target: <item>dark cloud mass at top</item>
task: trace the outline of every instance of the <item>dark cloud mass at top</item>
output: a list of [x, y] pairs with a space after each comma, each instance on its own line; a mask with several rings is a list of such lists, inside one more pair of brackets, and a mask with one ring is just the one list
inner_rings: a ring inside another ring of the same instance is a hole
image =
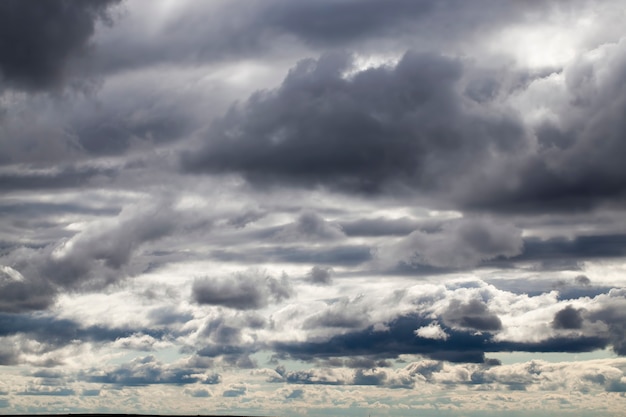
[[[278, 184], [312, 187], [319, 186], [359, 193], [375, 193], [412, 190], [444, 197], [462, 208], [502, 211], [571, 211], [592, 209], [601, 203], [622, 201], [624, 193], [624, 174], [618, 155], [623, 154], [621, 115], [625, 106], [622, 91], [624, 44], [620, 42], [604, 51], [611, 60], [601, 77], [599, 64], [582, 60], [565, 71], [566, 82], [563, 96], [571, 102], [557, 111], [565, 112], [561, 128], [546, 122], [538, 126], [525, 126], [519, 115], [494, 103], [463, 94], [464, 74], [469, 63], [435, 54], [408, 52], [396, 65], [368, 68], [347, 76], [354, 64], [350, 55], [338, 53], [323, 56], [318, 60], [304, 60], [293, 67], [278, 89], [254, 93], [245, 103], [232, 107], [226, 115], [214, 122], [200, 151], [183, 153], [182, 164], [184, 171], [209, 173], [238, 172], [255, 185]], [[582, 116], [571, 120], [569, 114], [574, 111]]]
[[257, 93], [241, 106], [233, 108], [213, 126], [200, 153], [187, 153], [183, 158], [183, 167], [191, 172], [218, 172], [238, 171], [255, 184], [273, 182], [310, 186], [322, 185], [355, 192], [381, 192], [385, 186], [397, 182], [428, 191], [449, 187], [452, 179], [482, 163], [490, 154], [515, 150], [524, 147], [522, 128], [513, 115], [476, 113], [464, 106], [457, 90], [464, 68], [458, 60], [436, 55], [408, 52], [394, 68], [382, 67], [361, 71], [348, 78], [344, 76], [352, 64], [350, 55], [343, 54], [326, 55], [318, 60], [304, 60], [293, 68], [277, 90]]
[[88, 0], [77, 2], [36, 0], [28, 3], [17, 0], [7, 0], [0, 3], [0, 73], [2, 82], [21, 89], [32, 90], [44, 90], [57, 88], [64, 82], [72, 60], [87, 52], [97, 20], [108, 20], [107, 9], [112, 5], [117, 4], [121, 0]]
[[621, 415], [626, 407], [626, 213], [626, 81], [626, 5], [620, 0], [214, 0], [206, 2], [161, 0], [0, 0], [0, 409], [6, 414], [113, 413], [165, 414], [458, 416], [462, 415]]

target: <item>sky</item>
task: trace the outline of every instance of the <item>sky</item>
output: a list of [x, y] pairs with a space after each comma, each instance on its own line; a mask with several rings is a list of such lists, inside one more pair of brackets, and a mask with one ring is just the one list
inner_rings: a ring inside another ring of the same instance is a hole
[[626, 408], [626, 163], [626, 6], [622, 0], [154, 0], [0, 1], [0, 413], [136, 413], [301, 416], [617, 416]]

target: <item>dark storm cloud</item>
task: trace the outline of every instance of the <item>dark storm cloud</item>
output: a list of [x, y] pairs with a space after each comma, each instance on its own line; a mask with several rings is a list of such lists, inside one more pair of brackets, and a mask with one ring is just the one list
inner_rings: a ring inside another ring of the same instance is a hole
[[127, 364], [121, 365], [112, 369], [101, 370], [97, 369], [93, 369], [83, 372], [79, 375], [79, 379], [89, 382], [111, 384], [119, 386], [145, 386], [155, 384], [164, 384], [183, 385], [197, 383], [203, 383], [217, 379], [221, 379], [219, 377], [203, 375], [198, 369], [164, 364], [158, 361], [152, 356], [146, 356], [148, 357], [138, 358]]
[[247, 273], [238, 273], [231, 277], [219, 279], [213, 278], [202, 278], [194, 280], [192, 291], [192, 299], [199, 304], [224, 306], [240, 310], [257, 309], [263, 308], [272, 302], [279, 302], [290, 297], [293, 292], [288, 277], [284, 276], [279, 280], [259, 271], [251, 271]]
[[548, 239], [532, 238], [526, 238], [524, 241], [524, 248], [523, 253], [510, 259], [513, 261], [520, 260], [561, 260], [570, 258], [578, 261], [587, 259], [600, 258], [609, 258], [622, 257], [626, 255], [626, 234], [608, 234], [606, 235], [586, 235], [569, 238], [557, 237]]
[[97, 21], [110, 21], [106, 10], [111, 6], [120, 0], [87, 0], [76, 2], [70, 2], [58, 0], [38, 0], [27, 2], [16, 0], [0, 1], [0, 81], [21, 89], [32, 90], [56, 89], [65, 81], [68, 74], [71, 61], [87, 52]]
[[52, 285], [42, 280], [23, 280], [3, 279], [4, 272], [0, 271], [0, 312], [14, 313], [37, 310], [43, 310], [51, 306], [54, 302], [56, 298], [56, 288]]
[[[626, 194], [626, 170], [619, 155], [626, 153], [626, 146], [623, 140], [626, 130], [623, 120], [626, 104], [624, 89], [626, 78], [626, 43], [623, 39], [618, 42], [603, 45], [587, 54], [583, 54], [564, 69], [565, 89], [562, 93], [566, 105], [555, 109], [561, 120], [558, 126], [553, 122], [548, 121], [535, 129], [539, 147], [537, 153], [526, 160], [516, 175], [519, 180], [513, 187], [504, 183], [491, 187], [478, 188], [466, 196], [465, 207], [532, 212], [557, 210], [574, 212], [591, 209], [605, 203], [622, 205]], [[602, 59], [594, 58], [598, 52], [602, 55]]]
[[[178, 140], [191, 131], [194, 127], [193, 122], [174, 109], [165, 110], [154, 108], [144, 112], [127, 114], [117, 109], [106, 112], [101, 109], [94, 108], [92, 114], [73, 123], [69, 131], [75, 137], [82, 150], [91, 155], [119, 155], [127, 152], [133, 143], [146, 142], [154, 146]], [[152, 103], [137, 103], [137, 107], [156, 106]]]
[[251, 182], [257, 184], [279, 183], [309, 186], [323, 185], [341, 189], [362, 192], [380, 192], [385, 185], [401, 182], [421, 189], [432, 190], [442, 187], [452, 178], [496, 153], [514, 150], [524, 146], [522, 128], [515, 118], [503, 114], [488, 115], [465, 108], [457, 87], [464, 70], [460, 61], [437, 55], [408, 52], [395, 67], [382, 67], [367, 69], [347, 78], [342, 75], [352, 67], [351, 56], [344, 54], [325, 55], [318, 60], [304, 60], [292, 69], [278, 90], [257, 92], [243, 106], [235, 106], [211, 127], [201, 151], [183, 154], [182, 167], [189, 172], [239, 172]]
[[583, 319], [580, 309], [576, 309], [571, 306], [566, 306], [565, 308], [557, 312], [552, 323], [552, 326], [557, 329], [580, 329], [583, 323]]
[[196, 352], [199, 357], [211, 358], [215, 358], [219, 357], [219, 360], [229, 366], [247, 369], [256, 368], [257, 364], [249, 355], [259, 349], [256, 343], [245, 342], [242, 336], [244, 330], [258, 330], [266, 328], [266, 318], [253, 312], [245, 312], [228, 318], [222, 317], [208, 321], [200, 331], [204, 345]]
[[502, 329], [502, 323], [498, 316], [490, 312], [485, 304], [478, 300], [472, 300], [467, 303], [463, 303], [456, 300], [452, 300], [443, 316], [444, 321], [451, 326], [455, 326], [482, 331], [493, 331]]
[[262, 20], [269, 26], [296, 36], [306, 42], [325, 44], [335, 44], [387, 32], [406, 32], [409, 28], [405, 25], [416, 19], [429, 13], [436, 5], [435, 1], [392, 0], [391, 2], [382, 2], [378, 0], [344, 1], [326, 0], [302, 3], [298, 3], [282, 0], [269, 2], [268, 7], [263, 11]]
[[402, 354], [423, 354], [439, 360], [448, 360], [458, 362], [482, 362], [484, 358], [484, 346], [486, 335], [473, 335], [463, 332], [446, 331], [452, 336], [446, 341], [422, 338], [415, 335], [416, 329], [429, 324], [429, 320], [414, 316], [398, 317], [389, 324], [389, 331], [376, 331], [372, 327], [362, 330], [332, 337], [326, 342], [305, 342], [296, 344], [278, 343], [274, 345], [275, 351], [286, 353], [295, 358], [306, 360], [311, 360], [315, 358], [351, 356], [372, 356], [376, 358], [394, 358]]
[[[476, 102], [462, 87], [481, 70], [468, 62], [431, 54], [408, 52], [395, 67], [385, 66], [358, 71], [348, 76], [353, 64], [349, 54], [323, 55], [319, 60], [303, 60], [291, 70], [279, 88], [255, 93], [243, 104], [234, 106], [209, 129], [200, 150], [182, 154], [182, 170], [193, 173], [238, 173], [255, 185], [325, 186], [337, 190], [372, 193], [414, 190], [444, 199], [464, 209], [527, 212], [588, 210], [607, 202], [621, 204], [626, 193], [626, 172], [618, 155], [624, 154], [622, 114], [626, 108], [623, 90], [626, 61], [626, 41], [601, 47], [604, 57], [596, 60], [583, 56], [563, 69], [565, 84], [557, 96], [563, 101], [552, 109], [562, 120], [559, 131], [563, 141], [547, 140], [542, 127], [523, 123], [520, 117], [497, 102]], [[531, 138], [539, 141], [539, 147], [531, 147]]]
[[[603, 323], [608, 327], [608, 338], [616, 354], [623, 356], [626, 355], [626, 303], [622, 300], [616, 299], [608, 300], [605, 305], [595, 311], [584, 314], [584, 318], [593, 322], [595, 321]], [[614, 290], [613, 293], [621, 291], [623, 295], [623, 290]]]
[[[419, 354], [439, 361], [485, 363], [485, 352], [587, 352], [604, 348], [611, 343], [619, 343], [619, 340], [612, 341], [606, 336], [592, 336], [552, 337], [540, 342], [520, 342], [494, 341], [488, 331], [477, 332], [473, 329], [457, 330], [447, 327], [442, 328], [449, 336], [445, 339], [436, 339], [420, 337], [414, 331], [431, 323], [431, 319], [412, 315], [401, 316], [388, 323], [388, 330], [376, 330], [372, 327], [331, 337], [324, 341], [311, 341], [296, 343], [279, 342], [273, 344], [274, 351], [292, 358], [310, 361], [323, 358], [362, 356], [377, 358], [395, 358], [403, 354]], [[494, 328], [500, 323], [488, 315], [486, 321], [478, 320], [478, 326]]]
[[[37, 314], [14, 314], [0, 313], [0, 337], [5, 348], [0, 348], [0, 363], [7, 365], [15, 365], [29, 362], [36, 366], [53, 367], [64, 364], [64, 354], [62, 349], [80, 343], [86, 343], [98, 346], [113, 344], [114, 346], [123, 348], [128, 339], [144, 336], [155, 342], [171, 338], [175, 334], [156, 327], [150, 328], [110, 327], [98, 325], [85, 326], [75, 320], [63, 319]], [[138, 350], [143, 347], [135, 343]], [[45, 377], [51, 378], [51, 374]], [[38, 358], [33, 361], [32, 357]]]
[[50, 349], [66, 346], [76, 340], [87, 342], [101, 343], [112, 342], [118, 339], [129, 337], [136, 334], [145, 334], [159, 339], [163, 337], [165, 332], [156, 328], [150, 329], [115, 328], [96, 325], [84, 326], [77, 321], [66, 319], [58, 319], [54, 317], [21, 313], [0, 313], [0, 337], [16, 335], [25, 335], [30, 339], [35, 340]]

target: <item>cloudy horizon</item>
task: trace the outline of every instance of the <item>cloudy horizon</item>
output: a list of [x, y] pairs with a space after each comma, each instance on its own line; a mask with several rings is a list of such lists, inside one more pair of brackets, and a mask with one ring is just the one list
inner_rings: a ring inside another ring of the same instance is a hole
[[0, 7], [0, 413], [124, 413], [347, 416], [619, 415], [626, 405], [626, 123], [626, 6], [618, 0], [471, 0], [214, 0], [210, 1], [136, 0], [3, 0]]

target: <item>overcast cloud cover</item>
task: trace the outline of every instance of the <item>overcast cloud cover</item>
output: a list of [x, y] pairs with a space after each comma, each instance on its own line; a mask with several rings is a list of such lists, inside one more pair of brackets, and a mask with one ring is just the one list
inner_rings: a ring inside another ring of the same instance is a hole
[[0, 413], [126, 413], [347, 416], [621, 415], [626, 405], [626, 8], [619, 0], [213, 0], [209, 1], [137, 0], [3, 0], [0, 11]]

